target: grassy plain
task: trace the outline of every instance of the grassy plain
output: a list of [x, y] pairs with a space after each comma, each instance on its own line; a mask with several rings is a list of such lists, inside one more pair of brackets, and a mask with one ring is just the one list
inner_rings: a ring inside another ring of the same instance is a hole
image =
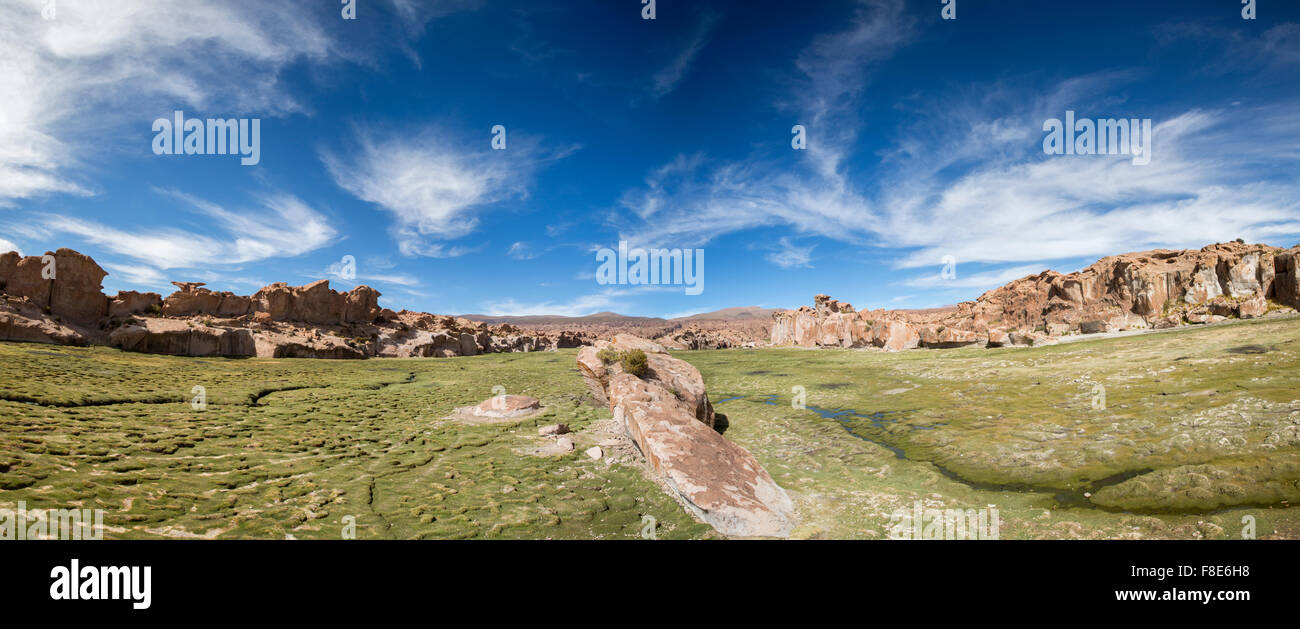
[[[599, 437], [583, 432], [611, 414], [591, 402], [574, 363], [575, 351], [411, 360], [201, 359], [132, 354], [115, 350], [0, 343], [0, 508], [104, 508], [108, 538], [338, 538], [351, 515], [359, 538], [639, 538], [647, 515], [656, 519], [659, 539], [717, 537], [647, 479], [636, 461], [592, 461], [581, 452]], [[1244, 516], [1254, 516], [1259, 537], [1300, 538], [1300, 513], [1286, 506], [1300, 501], [1300, 319], [1247, 322], [1035, 348], [910, 351], [772, 349], [674, 352], [699, 367], [730, 439], [749, 449], [795, 500], [801, 521], [796, 537], [883, 539], [891, 513], [909, 511], [917, 500], [929, 509], [999, 507], [1001, 538], [1239, 538]], [[471, 425], [444, 418], [493, 395], [493, 386], [541, 399], [548, 410], [516, 424]], [[538, 427], [560, 421], [577, 431], [573, 453], [534, 457]], [[195, 386], [203, 386], [206, 408], [194, 410]]]

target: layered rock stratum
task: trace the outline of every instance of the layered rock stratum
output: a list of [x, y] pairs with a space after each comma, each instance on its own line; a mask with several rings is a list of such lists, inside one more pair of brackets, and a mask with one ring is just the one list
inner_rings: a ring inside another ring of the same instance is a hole
[[1209, 245], [1199, 250], [1156, 250], [1105, 257], [1081, 271], [1065, 274], [1047, 270], [1009, 283], [955, 307], [922, 311], [890, 310], [855, 310], [852, 305], [817, 294], [814, 306], [773, 313], [770, 344], [812, 347], [875, 347], [891, 350], [977, 346], [1036, 345], [1056, 342], [1065, 335], [1156, 329], [1215, 322], [1231, 318], [1248, 319], [1300, 309], [1300, 245], [1289, 250], [1238, 241]]

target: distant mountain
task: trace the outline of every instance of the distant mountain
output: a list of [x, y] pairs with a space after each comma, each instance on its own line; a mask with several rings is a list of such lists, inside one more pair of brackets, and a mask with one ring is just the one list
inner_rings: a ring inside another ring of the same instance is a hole
[[466, 319], [493, 324], [507, 323], [519, 326], [544, 325], [627, 324], [667, 324], [671, 322], [682, 323], [700, 321], [770, 320], [773, 313], [781, 309], [768, 309], [755, 306], [725, 308], [720, 310], [670, 319], [650, 317], [629, 316], [611, 312], [602, 312], [578, 317], [554, 315], [495, 316], [478, 314], [458, 315]]
[[500, 324], [507, 323], [519, 326], [547, 325], [626, 324], [663, 324], [668, 321], [661, 318], [628, 316], [610, 312], [602, 312], [578, 317], [556, 315], [493, 316], [478, 314], [458, 315], [462, 318], [492, 324]]
[[732, 307], [710, 312], [676, 318], [672, 321], [727, 320], [748, 320], [752, 319], [771, 320], [773, 313], [783, 309], [772, 309], [755, 306]]

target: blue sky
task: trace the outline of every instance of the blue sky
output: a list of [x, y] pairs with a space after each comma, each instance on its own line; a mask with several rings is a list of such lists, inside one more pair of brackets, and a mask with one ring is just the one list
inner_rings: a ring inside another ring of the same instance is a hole
[[[171, 291], [170, 280], [206, 281], [212, 289], [248, 294], [273, 281], [301, 284], [325, 277], [342, 290], [360, 282], [380, 289], [384, 306], [442, 313], [679, 315], [741, 305], [796, 307], [824, 292], [863, 308], [936, 306], [974, 298], [984, 290], [1042, 269], [1075, 270], [1104, 255], [1140, 249], [1193, 247], [1236, 238], [1290, 247], [1300, 240], [1300, 2], [1258, 0], [1256, 20], [1242, 20], [1240, 0], [1153, 2], [957, 0], [957, 20], [942, 20], [940, 0], [791, 3], [658, 0], [654, 20], [643, 20], [641, 0], [551, 2], [356, 0], [356, 20], [343, 20], [339, 1], [55, 0], [53, 20], [41, 13], [50, 0], [0, 0], [0, 245], [29, 255], [64, 246], [90, 254], [110, 272], [104, 288]], [[700, 248], [706, 251], [702, 294], [688, 296], [681, 286], [598, 285], [596, 250], [623, 239], [633, 247]], [[1136, 166], [1128, 156], [1046, 155], [1043, 124], [1069, 110], [1084, 118], [1150, 118], [1155, 129], [1151, 163]], [[242, 167], [235, 155], [154, 155], [152, 122], [177, 110], [192, 118], [260, 118], [260, 164]], [[807, 129], [807, 151], [791, 149], [793, 125]], [[356, 259], [355, 281], [336, 274], [345, 255]], [[494, 125], [506, 127], [506, 150], [491, 150]], [[956, 279], [940, 277], [945, 255], [956, 259]]]

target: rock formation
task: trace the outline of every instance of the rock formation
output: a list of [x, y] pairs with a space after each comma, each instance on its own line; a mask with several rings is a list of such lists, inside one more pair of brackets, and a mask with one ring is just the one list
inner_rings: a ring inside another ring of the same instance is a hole
[[638, 348], [647, 354], [648, 370], [643, 378], [676, 393], [679, 398], [691, 409], [692, 416], [712, 428], [716, 416], [706, 393], [702, 376], [695, 367], [686, 362], [669, 356], [660, 344], [627, 334], [616, 334], [611, 342], [600, 340], [580, 351], [577, 359], [580, 371], [584, 376], [594, 397], [603, 404], [609, 403], [606, 392], [613, 377], [623, 372], [621, 364], [614, 359], [607, 363], [601, 357], [601, 351], [622, 352]]
[[13, 251], [0, 256], [0, 288], [8, 295], [27, 298], [29, 302], [42, 310], [69, 322], [85, 324], [95, 322], [107, 312], [108, 300], [101, 292], [101, 281], [108, 274], [89, 257], [65, 248], [39, 256], [20, 257]]
[[774, 313], [771, 340], [772, 345], [863, 347], [874, 346], [891, 350], [974, 346], [1036, 345], [1053, 342], [1062, 335], [1159, 328], [1237, 318], [1255, 318], [1277, 310], [1300, 309], [1300, 277], [1297, 273], [1300, 245], [1290, 250], [1238, 242], [1213, 244], [1198, 250], [1158, 250], [1107, 257], [1080, 271], [1068, 274], [1047, 271], [1016, 280], [953, 308], [930, 311], [855, 311], [852, 306], [817, 294], [814, 307]]
[[[749, 452], [727, 440], [713, 428], [714, 413], [698, 371], [688, 363], [667, 354], [659, 344], [621, 333], [611, 342], [581, 349], [577, 363], [589, 388], [603, 404], [607, 404], [642, 453], [651, 471], [697, 516], [724, 534], [745, 537], [788, 537], [795, 523], [793, 502]], [[638, 348], [647, 354], [649, 368], [642, 378], [623, 371], [617, 362], [604, 363], [600, 351], [622, 352]]]
[[495, 352], [545, 351], [591, 343], [592, 337], [574, 332], [531, 332], [508, 325], [490, 325], [458, 318], [407, 311], [395, 312], [378, 307], [379, 291], [363, 285], [344, 293], [331, 290], [326, 279], [298, 287], [276, 282], [249, 296], [208, 290], [202, 282], [176, 281], [177, 290], [164, 299], [155, 293], [123, 291], [110, 298], [102, 293], [101, 280], [108, 274], [90, 258], [67, 248], [41, 256], [21, 257], [12, 252], [0, 255], [0, 339], [60, 344], [109, 345], [131, 351], [190, 356], [253, 356], [283, 358], [443, 357]]
[[117, 328], [109, 334], [109, 344], [120, 349], [145, 353], [200, 357], [205, 356], [244, 357], [257, 355], [253, 334], [249, 329], [216, 327], [172, 319], [149, 318]]

